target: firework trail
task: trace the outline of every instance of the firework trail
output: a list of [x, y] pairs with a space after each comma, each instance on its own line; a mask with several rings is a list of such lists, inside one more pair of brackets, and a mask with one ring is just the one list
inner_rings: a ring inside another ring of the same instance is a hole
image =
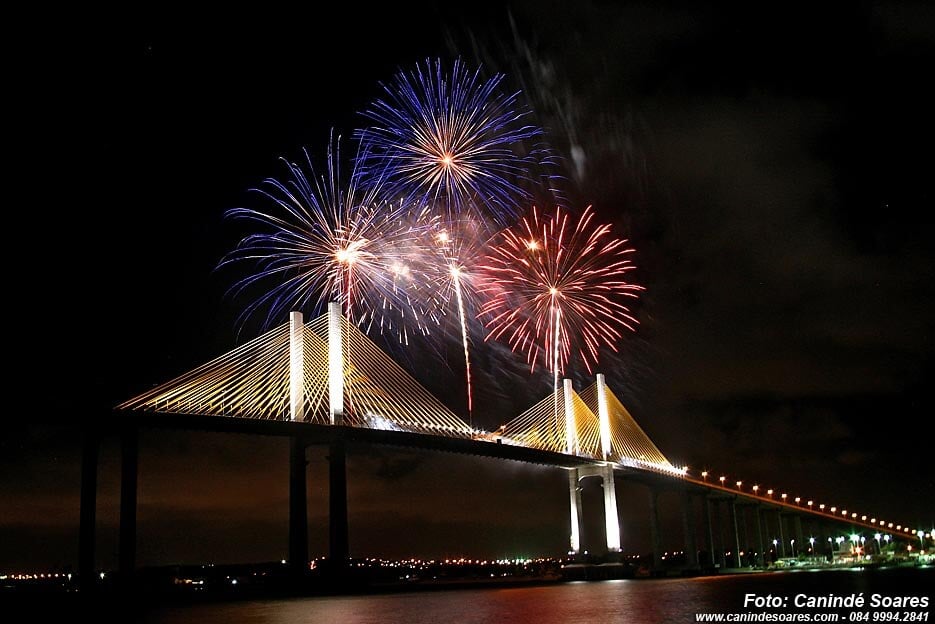
[[443, 206], [450, 219], [483, 208], [502, 225], [516, 217], [519, 202], [529, 197], [521, 184], [529, 179], [530, 166], [540, 159], [549, 160], [548, 152], [537, 147], [529, 152], [527, 144], [542, 137], [542, 130], [522, 122], [528, 113], [519, 109], [518, 93], [503, 95], [499, 90], [504, 76], [499, 73], [488, 79], [482, 78], [480, 68], [472, 72], [459, 60], [455, 60], [450, 74], [444, 71], [440, 60], [427, 61], [410, 72], [400, 71], [389, 84], [383, 84], [384, 95], [362, 113], [373, 124], [358, 134], [365, 147], [362, 170], [368, 178], [373, 173], [385, 177], [386, 190], [391, 197], [412, 197], [422, 202]]
[[464, 359], [468, 414], [469, 422], [473, 422], [473, 399], [468, 322], [469, 316], [468, 309], [477, 309], [474, 281], [476, 261], [481, 255], [488, 236], [487, 227], [476, 220], [463, 219], [456, 222], [440, 223], [434, 237], [436, 248], [436, 255], [433, 260], [435, 275], [432, 288], [439, 306], [443, 310], [447, 309], [453, 301], [456, 309]]
[[610, 225], [593, 224], [594, 214], [590, 205], [572, 226], [568, 213], [558, 208], [553, 216], [540, 215], [536, 209], [516, 226], [502, 232], [496, 245], [492, 246], [479, 269], [481, 276], [478, 292], [484, 300], [480, 312], [488, 332], [487, 339], [504, 339], [514, 351], [524, 352], [532, 371], [540, 359], [543, 365], [552, 370], [556, 392], [559, 373], [564, 370], [571, 356], [576, 352], [589, 372], [598, 359], [600, 346], [607, 346], [614, 351], [625, 330], [633, 331], [638, 323], [626, 305], [629, 300], [637, 298], [642, 287], [626, 281], [626, 274], [635, 268], [629, 258], [634, 250], [626, 247], [627, 240], [612, 237]]
[[317, 177], [306, 150], [304, 166], [284, 160], [288, 175], [284, 180], [269, 178], [254, 190], [268, 206], [264, 209], [238, 208], [227, 211], [226, 217], [253, 222], [264, 231], [245, 236], [219, 266], [247, 261], [257, 267], [255, 272], [235, 283], [231, 290], [234, 294], [269, 284], [269, 289], [244, 309], [239, 322], [267, 307], [263, 325], [272, 326], [290, 311], [312, 305], [316, 310], [335, 298], [341, 302], [346, 317], [359, 325], [377, 323], [381, 330], [395, 331], [401, 341], [407, 341], [410, 324], [424, 328], [424, 319], [417, 306], [411, 305], [418, 282], [408, 266], [424, 253], [425, 233], [432, 228], [432, 220], [425, 210], [386, 203], [380, 197], [380, 185], [372, 182], [363, 192], [358, 188], [356, 171], [351, 175], [346, 188], [342, 187], [339, 140], [329, 141], [324, 174]]

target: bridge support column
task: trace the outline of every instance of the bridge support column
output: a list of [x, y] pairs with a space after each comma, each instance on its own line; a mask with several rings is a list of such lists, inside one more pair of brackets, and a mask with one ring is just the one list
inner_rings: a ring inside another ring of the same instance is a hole
[[777, 514], [777, 518], [779, 537], [779, 547], [780, 545], [779, 553], [782, 558], [786, 558], [785, 541], [783, 527], [783, 518], [782, 511], [778, 509]]
[[649, 488], [649, 503], [650, 523], [654, 569], [659, 570], [662, 568], [662, 540], [658, 509], [658, 500], [659, 492], [653, 488]]
[[610, 429], [609, 409], [607, 405], [605, 377], [600, 373], [596, 375], [599, 426], [602, 454], [603, 459], [608, 462], [605, 466], [605, 470], [602, 476], [604, 495], [605, 523], [607, 547], [608, 552], [621, 552], [620, 528], [615, 491], [614, 471], [613, 466], [609, 461], [612, 450], [612, 443]]
[[711, 515], [711, 504], [708, 496], [705, 493], [702, 497], [703, 505], [703, 513], [704, 535], [707, 547], [709, 559], [707, 563], [712, 568], [716, 565], [714, 540]]
[[827, 557], [827, 538], [824, 523], [820, 521], [813, 522], [813, 530], [816, 535], [816, 541], [812, 555], [816, 557], [820, 556], [826, 559]]
[[762, 516], [760, 506], [755, 506], [755, 516], [757, 540], [758, 554], [759, 565], [762, 567], [766, 567], [766, 554], [764, 549], [764, 545], [762, 525]]
[[733, 545], [732, 543], [733, 553], [732, 562], [735, 567], [741, 568], [740, 545], [736, 500], [729, 500], [729, 507], [733, 537]]
[[694, 570], [698, 569], [698, 554], [695, 537], [694, 511], [691, 498], [689, 492], [683, 489], [681, 492], [682, 516], [684, 537], [684, 546], [686, 554], [686, 562], [688, 568]]
[[715, 503], [715, 509], [717, 516], [718, 531], [717, 532], [718, 550], [717, 559], [721, 569], [727, 568], [726, 550], [727, 552], [727, 541], [724, 535], [724, 517], [722, 509], [721, 501], [717, 500]]
[[291, 311], [290, 316], [290, 377], [290, 415], [292, 421], [304, 421], [305, 396], [304, 389], [304, 323], [302, 311]]
[[738, 522], [739, 546], [738, 555], [742, 568], [744, 564], [744, 556], [740, 553], [747, 553], [750, 543], [748, 526], [747, 505], [739, 505], [738, 516], [739, 514]]
[[349, 554], [346, 463], [346, 452], [344, 439], [336, 438], [331, 442], [329, 450], [329, 546], [331, 563], [342, 567], [348, 562]]
[[307, 515], [307, 475], [306, 446], [304, 440], [294, 436], [290, 441], [290, 470], [289, 491], [290, 495], [289, 516], [289, 564], [294, 575], [299, 576], [304, 575], [308, 568], [308, 538]]
[[95, 554], [96, 550], [96, 502], [97, 478], [100, 440], [97, 428], [89, 427], [83, 432], [82, 449], [80, 501], [79, 553], [78, 566], [79, 584], [81, 591], [86, 592], [93, 591], [96, 584]]
[[606, 537], [607, 549], [609, 553], [620, 553], [621, 547], [620, 526], [615, 491], [614, 468], [610, 462], [603, 466], [603, 482], [604, 504]]
[[329, 401], [330, 419], [332, 425], [343, 425], [344, 407], [343, 403], [344, 395], [344, 360], [342, 322], [343, 317], [340, 304], [332, 301], [328, 306], [328, 341], [329, 383]]
[[118, 571], [122, 583], [128, 584], [132, 582], [136, 561], [138, 473], [138, 439], [139, 433], [136, 425], [127, 425], [121, 433], [121, 474]]
[[807, 548], [806, 543], [804, 540], [804, 536], [802, 524], [802, 519], [800, 515], [796, 514], [793, 518], [793, 529], [795, 537], [795, 548], [792, 554], [795, 556], [801, 553]]
[[582, 513], [581, 491], [579, 485], [579, 478], [578, 469], [573, 468], [568, 471], [569, 484], [570, 518], [569, 554], [576, 555], [580, 554], [581, 546], [580, 524]]

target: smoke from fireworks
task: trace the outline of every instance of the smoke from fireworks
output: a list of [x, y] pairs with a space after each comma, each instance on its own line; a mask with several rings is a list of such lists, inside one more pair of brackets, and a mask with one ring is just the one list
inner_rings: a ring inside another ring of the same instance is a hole
[[626, 247], [627, 240], [612, 237], [610, 226], [593, 223], [594, 214], [590, 205], [572, 226], [569, 215], [558, 208], [553, 216], [540, 215], [536, 209], [516, 226], [502, 232], [496, 245], [491, 247], [480, 269], [482, 277], [478, 291], [484, 299], [480, 313], [488, 330], [488, 339], [504, 339], [514, 351], [524, 352], [532, 370], [540, 360], [557, 377], [576, 351], [588, 371], [598, 360], [600, 346], [615, 349], [625, 330], [634, 330], [638, 322], [630, 313], [627, 302], [636, 298], [643, 287], [626, 281], [626, 274], [635, 268], [630, 259], [633, 249]]
[[372, 181], [363, 192], [356, 186], [357, 174], [353, 171], [346, 188], [342, 188], [339, 147], [328, 142], [325, 173], [318, 178], [305, 151], [306, 167], [284, 160], [289, 176], [284, 180], [268, 178], [255, 190], [268, 204], [268, 209], [238, 208], [226, 212], [230, 218], [252, 221], [265, 231], [246, 236], [220, 264], [249, 261], [257, 266], [256, 272], [236, 283], [231, 290], [236, 294], [256, 285], [269, 288], [245, 309], [240, 321], [266, 307], [264, 325], [269, 326], [279, 321], [291, 310], [302, 309], [311, 304], [316, 309], [331, 300], [339, 300], [348, 319], [359, 324], [375, 323], [398, 334], [401, 341], [407, 340], [410, 326], [425, 327], [419, 306], [410, 305], [419, 282], [411, 273], [409, 263], [424, 253], [425, 234], [431, 229], [431, 220], [425, 211], [388, 203], [381, 199], [380, 185]]
[[524, 112], [520, 111], [517, 93], [506, 95], [499, 93], [503, 74], [484, 80], [479, 69], [471, 73], [460, 60], [455, 60], [450, 75], [444, 71], [440, 60], [428, 61], [409, 72], [400, 71], [389, 85], [383, 85], [384, 95], [362, 113], [374, 124], [358, 134], [364, 146], [363, 171], [367, 174], [386, 175], [386, 189], [391, 197], [403, 196], [443, 206], [451, 217], [483, 207], [502, 224], [517, 213], [518, 201], [529, 196], [520, 184], [529, 177], [529, 168], [536, 156], [525, 144], [542, 136], [541, 129], [523, 123]]

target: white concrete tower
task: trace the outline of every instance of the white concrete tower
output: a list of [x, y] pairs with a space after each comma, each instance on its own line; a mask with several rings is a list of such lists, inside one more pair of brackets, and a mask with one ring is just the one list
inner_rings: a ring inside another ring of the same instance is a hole
[[342, 315], [340, 303], [332, 302], [328, 304], [328, 354], [330, 421], [332, 425], [343, 425], [344, 408], [343, 404], [344, 388], [343, 339], [342, 332]]
[[304, 324], [303, 313], [299, 311], [291, 311], [290, 316], [290, 410], [291, 421], [303, 421], [305, 414], [304, 385]]
[[[578, 484], [580, 475], [578, 469], [573, 468], [569, 470], [570, 516], [570, 552], [577, 555], [581, 549], [580, 526], [580, 519], [582, 510], [580, 490]], [[578, 451], [577, 434], [574, 412], [572, 380], [568, 379], [563, 379], [566, 443], [566, 453], [570, 455], [576, 455]]]
[[574, 412], [572, 379], [563, 379], [563, 386], [565, 421], [566, 445], [566, 453], [570, 455], [578, 455], [578, 445], [576, 424]]
[[620, 531], [615, 488], [613, 463], [610, 458], [612, 448], [608, 406], [607, 404], [605, 379], [603, 374], [597, 374], [598, 415], [603, 458], [605, 462], [602, 478], [603, 483], [606, 537], [608, 552], [619, 552], [621, 548]]

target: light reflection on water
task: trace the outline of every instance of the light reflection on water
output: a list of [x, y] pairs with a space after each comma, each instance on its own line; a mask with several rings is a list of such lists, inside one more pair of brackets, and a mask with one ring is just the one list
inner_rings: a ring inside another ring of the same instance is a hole
[[[448, 622], [488, 624], [561, 624], [615, 622], [658, 624], [673, 622], [693, 622], [695, 613], [743, 612], [743, 597], [746, 592], [787, 596], [804, 593], [812, 596], [858, 592], [876, 592], [886, 595], [927, 595], [931, 597], [935, 583], [935, 569], [920, 570], [843, 571], [779, 573], [684, 579], [632, 580], [576, 582], [543, 586], [442, 591], [431, 591], [361, 596], [321, 597], [211, 604], [157, 610], [145, 614], [142, 621], [152, 624], [295, 624], [331, 622], [358, 624], [442, 624]], [[783, 612], [797, 612], [792, 607]]]

